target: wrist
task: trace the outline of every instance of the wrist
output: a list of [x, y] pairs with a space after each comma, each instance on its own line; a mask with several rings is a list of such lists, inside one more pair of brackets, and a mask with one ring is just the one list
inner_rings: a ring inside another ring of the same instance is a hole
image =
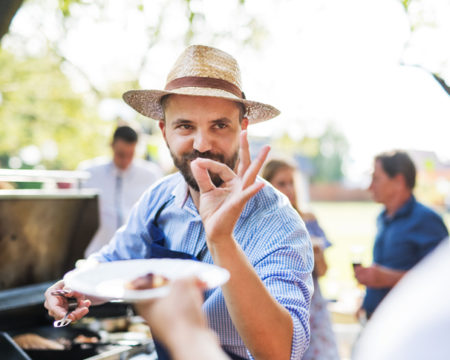
[[234, 254], [238, 249], [238, 245], [233, 236], [225, 236], [217, 237], [212, 238], [207, 238], [206, 242], [207, 242], [208, 249], [212, 256], [214, 260], [216, 256], [224, 257], [227, 254]]
[[385, 287], [391, 287], [395, 286], [397, 282], [401, 279], [405, 272], [397, 270], [386, 268], [381, 267], [382, 271], [382, 285]]

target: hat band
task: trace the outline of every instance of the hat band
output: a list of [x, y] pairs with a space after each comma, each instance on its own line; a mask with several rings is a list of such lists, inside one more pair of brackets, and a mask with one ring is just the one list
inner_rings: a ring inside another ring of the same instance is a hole
[[245, 99], [244, 93], [235, 85], [225, 80], [216, 78], [204, 77], [189, 76], [175, 79], [166, 84], [165, 90], [169, 91], [185, 87], [192, 87], [211, 88], [223, 90], [228, 92], [240, 98]]

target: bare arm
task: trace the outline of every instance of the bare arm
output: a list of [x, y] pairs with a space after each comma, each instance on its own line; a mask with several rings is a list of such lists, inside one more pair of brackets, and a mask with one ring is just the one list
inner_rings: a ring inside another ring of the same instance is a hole
[[327, 264], [324, 256], [324, 252], [320, 246], [319, 245], [315, 245], [313, 246], [314, 256], [314, 272], [317, 277], [319, 277], [324, 276], [327, 270]]
[[174, 360], [229, 360], [228, 356], [223, 351], [215, 334], [210, 330], [205, 328], [201, 329], [185, 328], [181, 333], [175, 332], [172, 335], [172, 339], [168, 339], [169, 343], [167, 346]]
[[390, 288], [394, 287], [401, 278], [405, 275], [407, 271], [395, 270], [391, 269], [375, 264], [369, 267], [355, 266], [355, 277], [357, 278], [358, 282], [368, 287], [375, 288]]
[[144, 318], [151, 328], [152, 333], [165, 345], [171, 354], [174, 360], [226, 360], [228, 358], [220, 347], [217, 337], [207, 326], [201, 308], [203, 300], [202, 293], [202, 284], [194, 278], [176, 280], [171, 286], [170, 294], [166, 297], [148, 302], [143, 302], [136, 305], [139, 314]]
[[[234, 227], [247, 201], [259, 191], [264, 185], [255, 181], [257, 174], [263, 163], [269, 150], [268, 146], [263, 148], [255, 162], [250, 162], [249, 148], [245, 131], [241, 134], [240, 161], [237, 174], [225, 165], [209, 159], [197, 159], [191, 163], [191, 169], [200, 189], [200, 194], [197, 204], [205, 229], [208, 247], [212, 256], [214, 263], [227, 269], [231, 275], [229, 282], [222, 287], [224, 296], [230, 316], [240, 336], [254, 357], [258, 359], [290, 359], [293, 331], [293, 322], [289, 312], [274, 299], [262, 282], [233, 236]], [[208, 171], [219, 174], [224, 183], [221, 187], [217, 188], [212, 184]]]
[[210, 244], [209, 248], [215, 264], [230, 270], [230, 280], [222, 288], [228, 311], [237, 330], [245, 344], [256, 359], [290, 359], [293, 331], [293, 323], [289, 312], [274, 299], [262, 282], [239, 245], [232, 239], [225, 240], [217, 244]]

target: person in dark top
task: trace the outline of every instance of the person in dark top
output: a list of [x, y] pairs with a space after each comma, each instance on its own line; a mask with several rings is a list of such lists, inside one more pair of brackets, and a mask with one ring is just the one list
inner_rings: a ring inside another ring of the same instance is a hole
[[409, 270], [436, 247], [442, 240], [448, 236], [448, 231], [442, 219], [436, 212], [417, 201], [413, 194], [416, 177], [415, 165], [407, 153], [400, 151], [380, 154], [375, 158], [374, 171], [369, 189], [373, 194], [374, 200], [384, 205], [384, 209], [377, 218], [377, 231], [373, 251], [373, 265], [365, 267], [359, 265], [355, 267], [355, 278], [367, 288], [362, 307], [368, 319], [386, 295], [404, 275]]

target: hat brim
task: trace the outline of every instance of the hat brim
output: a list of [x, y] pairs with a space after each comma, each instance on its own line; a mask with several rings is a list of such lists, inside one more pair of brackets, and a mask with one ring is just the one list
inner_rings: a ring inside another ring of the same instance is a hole
[[175, 94], [191, 96], [200, 96], [221, 98], [241, 103], [245, 106], [246, 114], [250, 124], [253, 124], [271, 119], [279, 115], [280, 111], [271, 105], [239, 98], [228, 92], [220, 89], [193, 87], [184, 87], [173, 91], [153, 90], [131, 90], [124, 93], [123, 98], [126, 103], [139, 113], [155, 120], [164, 120], [164, 112], [161, 103], [161, 97], [168, 95]]

